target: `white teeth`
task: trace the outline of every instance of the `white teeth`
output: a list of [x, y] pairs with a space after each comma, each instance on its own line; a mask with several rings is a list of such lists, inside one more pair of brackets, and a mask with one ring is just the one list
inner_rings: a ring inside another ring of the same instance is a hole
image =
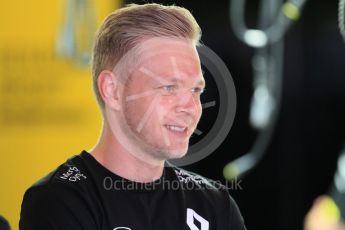
[[173, 131], [182, 132], [187, 128], [183, 128], [175, 126], [170, 125], [166, 125], [167, 128]]

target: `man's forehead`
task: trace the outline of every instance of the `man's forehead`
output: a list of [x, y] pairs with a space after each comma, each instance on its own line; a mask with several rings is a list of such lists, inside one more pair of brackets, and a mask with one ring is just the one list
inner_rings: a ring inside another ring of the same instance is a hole
[[171, 82], [183, 78], [186, 80], [195, 82], [203, 79], [201, 69], [200, 61], [195, 46], [187, 40], [176, 39], [172, 38], [153, 38], [140, 42], [140, 47], [136, 47], [135, 58], [137, 60], [132, 66], [133, 70], [137, 72], [136, 76], [148, 77], [150, 81], [153, 80], [157, 82], [158, 77], [161, 81], [168, 80]]
[[202, 67], [200, 67], [200, 61], [198, 57], [189, 53], [173, 52], [165, 53], [167, 52], [162, 52], [160, 53], [141, 60], [141, 66], [146, 66], [147, 68], [156, 69], [161, 69], [184, 70], [197, 70]]
[[176, 50], [172, 50], [164, 49], [166, 50], [162, 50], [159, 52], [149, 52], [145, 53], [140, 57], [142, 66], [143, 65], [157, 65], [158, 62], [161, 66], [166, 66], [164, 67], [170, 66], [177, 65], [181, 68], [187, 67], [191, 67], [196, 66], [197, 68], [200, 64], [199, 56], [195, 53], [189, 51], [183, 50], [182, 51]]
[[150, 63], [157, 59], [163, 64], [165, 61], [175, 57], [193, 60], [193, 59], [199, 61], [199, 57], [196, 48], [195, 43], [191, 40], [179, 38], [154, 37], [152, 38], [142, 38], [137, 45], [136, 45], [128, 51], [126, 53], [117, 63], [114, 67], [114, 70], [123, 67], [130, 68], [130, 72], [136, 69], [141, 65], [145, 63]]
[[163, 85], [170, 84], [188, 84], [197, 85], [203, 87], [205, 86], [205, 81], [202, 75], [201, 71], [193, 73], [195, 75], [191, 75], [184, 73], [175, 73], [171, 71], [169, 72], [154, 72], [142, 66], [139, 70], [139, 74], [135, 75], [138, 77], [145, 79], [145, 82], [149, 82], [163, 84]]
[[202, 79], [202, 74], [200, 64], [197, 60], [189, 58], [178, 56], [157, 56], [146, 61], [140, 65], [139, 70], [146, 75], [154, 75], [172, 82], [180, 82], [184, 79], [189, 78], [187, 79], [193, 80], [198, 79], [196, 80]]

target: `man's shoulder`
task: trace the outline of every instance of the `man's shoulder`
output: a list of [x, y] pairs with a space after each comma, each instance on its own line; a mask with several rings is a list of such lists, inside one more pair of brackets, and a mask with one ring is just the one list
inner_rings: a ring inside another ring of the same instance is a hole
[[[75, 207], [81, 207], [83, 208], [90, 203], [88, 197], [92, 190], [91, 186], [88, 180], [87, 168], [83, 164], [82, 160], [79, 155], [70, 158], [48, 174], [28, 188], [25, 192], [22, 203], [22, 216], [31, 216], [27, 214], [31, 210], [37, 210], [42, 213], [49, 209], [59, 210], [63, 210], [62, 206], [66, 207], [71, 206], [72, 210]], [[87, 205], [85, 202], [87, 200]]]
[[27, 189], [26, 193], [30, 192], [39, 193], [48, 193], [52, 188], [55, 191], [70, 189], [80, 189], [85, 186], [88, 178], [87, 171], [81, 162], [80, 156], [78, 155], [70, 158], [65, 162], [58, 166], [58, 167], [36, 182], [30, 187]]
[[[70, 158], [64, 163], [59, 166], [54, 170], [27, 189], [24, 195], [21, 207], [20, 229], [47, 229], [47, 226], [58, 226], [57, 229], [95, 229], [94, 227], [87, 226], [94, 226], [94, 217], [97, 210], [97, 204], [93, 200], [88, 197], [93, 193], [91, 183], [88, 182], [89, 176], [87, 173], [87, 169], [83, 164], [79, 156], [75, 156]], [[79, 224], [83, 224], [82, 228]]]

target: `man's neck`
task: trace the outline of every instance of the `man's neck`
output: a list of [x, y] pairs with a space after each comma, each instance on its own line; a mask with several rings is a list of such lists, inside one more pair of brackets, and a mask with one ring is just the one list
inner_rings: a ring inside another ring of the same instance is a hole
[[153, 162], [143, 160], [131, 153], [112, 135], [105, 130], [102, 135], [99, 142], [90, 152], [99, 163], [112, 172], [117, 175], [132, 181], [144, 183], [155, 181], [161, 177], [163, 173], [164, 161], [157, 161]]

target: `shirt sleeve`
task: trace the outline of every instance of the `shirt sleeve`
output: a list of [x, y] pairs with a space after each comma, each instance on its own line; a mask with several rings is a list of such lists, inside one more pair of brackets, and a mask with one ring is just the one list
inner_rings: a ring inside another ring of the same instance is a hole
[[19, 230], [93, 230], [98, 229], [93, 215], [85, 200], [80, 193], [67, 186], [48, 184], [46, 185], [33, 187], [26, 191], [22, 203], [20, 220], [19, 225]]
[[229, 195], [228, 195], [230, 203], [229, 201], [229, 205], [230, 213], [229, 223], [230, 227], [228, 228], [231, 230], [246, 230], [245, 223], [244, 225], [244, 220], [238, 207], [236, 203], [233, 198]]

